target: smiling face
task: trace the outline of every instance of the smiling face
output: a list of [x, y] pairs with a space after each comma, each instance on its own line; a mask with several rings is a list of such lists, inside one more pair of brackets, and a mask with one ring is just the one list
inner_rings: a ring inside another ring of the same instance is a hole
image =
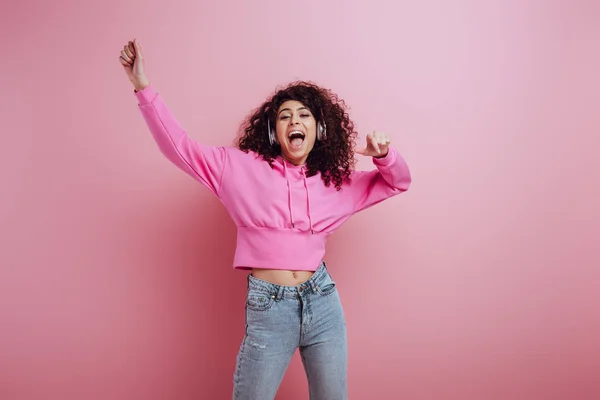
[[293, 100], [289, 100], [282, 103], [277, 112], [276, 125], [276, 132], [277, 138], [281, 147], [281, 153], [284, 158], [296, 165], [301, 165], [305, 163], [307, 158], [315, 143], [316, 137], [317, 122], [309, 109], [300, 102]]

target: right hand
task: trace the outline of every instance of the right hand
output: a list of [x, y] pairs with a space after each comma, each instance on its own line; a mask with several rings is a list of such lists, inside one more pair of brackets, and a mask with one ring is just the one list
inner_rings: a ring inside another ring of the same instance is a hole
[[144, 67], [144, 62], [141, 47], [136, 38], [132, 41], [130, 41], [124, 46], [119, 59], [130, 81], [133, 85], [136, 91], [140, 91], [147, 87], [150, 83], [145, 74]]

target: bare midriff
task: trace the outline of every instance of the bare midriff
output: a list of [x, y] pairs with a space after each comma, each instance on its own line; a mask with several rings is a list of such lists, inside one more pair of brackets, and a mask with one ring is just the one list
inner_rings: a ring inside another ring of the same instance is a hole
[[253, 269], [251, 273], [253, 277], [278, 285], [289, 286], [296, 286], [308, 280], [315, 272], [311, 271], [278, 270], [269, 269]]

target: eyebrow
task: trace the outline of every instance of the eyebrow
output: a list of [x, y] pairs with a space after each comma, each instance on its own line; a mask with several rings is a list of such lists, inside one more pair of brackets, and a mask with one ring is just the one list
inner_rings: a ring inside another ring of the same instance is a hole
[[[280, 115], [282, 112], [287, 111], [292, 111], [292, 109], [290, 108], [286, 108], [281, 110], [280, 111], [277, 115]], [[310, 110], [306, 107], [300, 107], [296, 110], [306, 110], [310, 112]]]

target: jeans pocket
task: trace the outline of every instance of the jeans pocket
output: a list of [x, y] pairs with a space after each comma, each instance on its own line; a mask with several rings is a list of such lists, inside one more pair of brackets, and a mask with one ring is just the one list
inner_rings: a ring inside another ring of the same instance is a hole
[[251, 290], [247, 292], [246, 301], [246, 307], [251, 310], [256, 311], [265, 311], [269, 309], [272, 305], [274, 301], [274, 296], [269, 293], [260, 291], [255, 291]]
[[329, 274], [327, 274], [324, 279], [320, 282], [318, 284], [316, 288], [318, 293], [321, 295], [326, 296], [331, 294], [335, 292], [336, 290], [336, 284]]

